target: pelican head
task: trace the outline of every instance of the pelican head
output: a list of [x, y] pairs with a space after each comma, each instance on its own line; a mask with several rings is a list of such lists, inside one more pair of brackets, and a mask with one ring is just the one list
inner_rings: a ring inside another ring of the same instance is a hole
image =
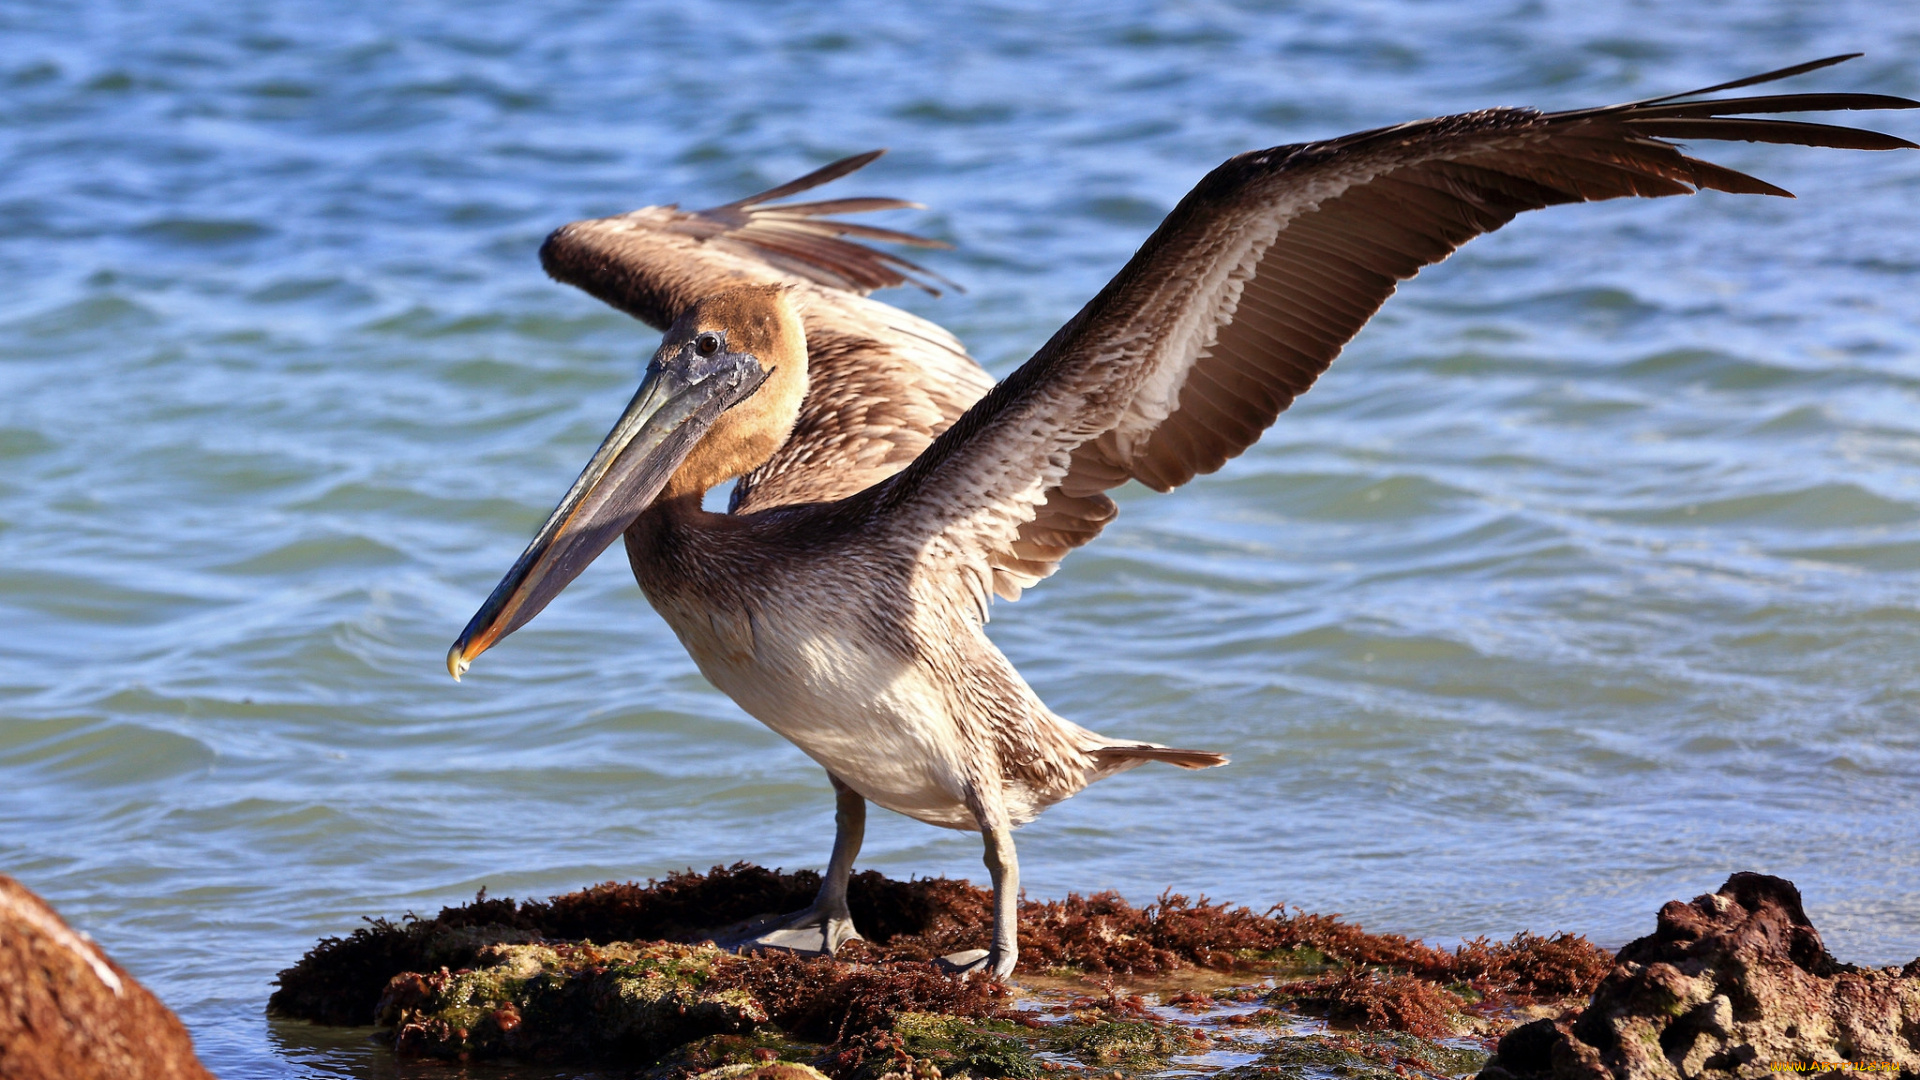
[[807, 387], [805, 334], [785, 285], [733, 287], [696, 302], [672, 323], [629, 405], [562, 500], [453, 645], [446, 659], [449, 671], [457, 681], [477, 656], [535, 616], [656, 501], [697, 496], [764, 463], [789, 435]]

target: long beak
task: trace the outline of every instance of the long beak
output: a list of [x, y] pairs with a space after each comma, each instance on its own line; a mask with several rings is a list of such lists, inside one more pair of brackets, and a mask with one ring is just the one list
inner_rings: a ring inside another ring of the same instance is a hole
[[624, 413], [542, 528], [472, 619], [447, 655], [448, 670], [457, 682], [476, 656], [532, 619], [640, 516], [723, 411], [755, 392], [767, 376], [751, 355], [725, 354], [692, 373], [679, 364], [654, 363]]

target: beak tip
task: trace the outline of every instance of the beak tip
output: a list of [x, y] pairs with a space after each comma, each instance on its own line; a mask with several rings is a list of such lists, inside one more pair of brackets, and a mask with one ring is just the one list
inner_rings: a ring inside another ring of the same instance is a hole
[[454, 681], [459, 682], [463, 674], [470, 667], [470, 662], [464, 655], [464, 650], [461, 643], [457, 643], [450, 648], [447, 657], [447, 668]]

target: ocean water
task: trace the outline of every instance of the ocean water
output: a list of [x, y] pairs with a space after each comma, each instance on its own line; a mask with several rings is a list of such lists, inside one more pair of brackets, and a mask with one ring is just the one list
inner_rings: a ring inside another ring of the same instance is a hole
[[[221, 1077], [453, 1075], [394, 1061], [365, 1036], [266, 1019], [272, 977], [322, 935], [474, 894], [529, 896], [743, 859], [792, 868], [825, 862], [832, 803], [823, 773], [705, 684], [614, 553], [456, 686], [441, 657], [621, 409], [657, 336], [541, 273], [533, 253], [553, 226], [651, 203], [718, 204], [872, 146], [893, 153], [831, 193], [905, 196], [930, 208], [875, 218], [953, 242], [924, 260], [967, 292], [884, 297], [952, 327], [995, 374], [1008, 373], [1104, 282], [1194, 180], [1233, 152], [1497, 103], [1568, 107], [1657, 95], [1848, 50], [1868, 57], [1790, 85], [1920, 96], [1920, 5], [1886, 3], [1478, 2], [783, 4], [0, 4], [0, 868], [41, 893], [179, 1011]], [[1920, 156], [1711, 144], [1708, 155], [1795, 190], [1797, 201], [1712, 195], [1531, 214], [1410, 283], [1253, 452], [1172, 495], [1124, 490], [1120, 520], [1020, 603], [998, 605], [990, 632], [1058, 712], [1108, 733], [1231, 752], [1233, 766], [1196, 775], [1144, 768], [1093, 788], [1020, 833], [1025, 887], [1035, 896], [1113, 888], [1142, 903], [1168, 888], [1261, 906], [1285, 902], [1436, 941], [1567, 929], [1615, 946], [1648, 930], [1661, 902], [1709, 891], [1740, 868], [1790, 876], [1843, 960], [1903, 963], [1920, 943]], [[860, 862], [890, 873], [983, 876], [975, 839], [878, 813]], [[1920, 139], [1917, 114], [1865, 117], [1867, 124]]]

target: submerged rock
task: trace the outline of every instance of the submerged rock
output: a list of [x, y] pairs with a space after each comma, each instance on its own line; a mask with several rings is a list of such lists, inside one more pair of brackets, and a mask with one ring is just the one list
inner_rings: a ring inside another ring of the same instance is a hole
[[188, 1032], [173, 1013], [87, 939], [75, 932], [42, 900], [12, 878], [0, 874], [0, 1076], [12, 1080], [213, 1080], [195, 1055]]
[[1180, 1031], [1171, 1025], [1154, 1023], [1146, 1020], [1105, 1020], [1068, 1027], [1056, 1041], [1057, 1045], [1072, 1052], [1081, 1060], [1096, 1066], [1164, 1064], [1171, 1055], [1185, 1049], [1192, 1049], [1191, 1039], [1182, 1039]]
[[1485, 1052], [1476, 1048], [1443, 1045], [1401, 1033], [1369, 1032], [1315, 1037], [1289, 1036], [1273, 1040], [1257, 1063], [1222, 1074], [1226, 1080], [1266, 1080], [1275, 1076], [1288, 1080], [1321, 1080], [1329, 1076], [1349, 1080], [1404, 1080], [1407, 1076], [1456, 1077], [1473, 1073], [1487, 1060]]
[[1004, 1021], [965, 1018], [926, 1012], [903, 1012], [894, 1020], [888, 1037], [872, 1039], [873, 1047], [855, 1073], [858, 1080], [882, 1080], [890, 1076], [900, 1080], [920, 1074], [938, 1073], [943, 1076], [1003, 1077], [1021, 1080], [1037, 1076], [1040, 1070], [1029, 1040], [1021, 1037], [1022, 1030]]
[[1655, 932], [1624, 947], [1587, 1007], [1573, 1019], [1537, 1020], [1507, 1033], [1480, 1077], [1491, 1080], [1553, 1076], [1557, 1080], [1642, 1080], [1703, 1077], [1761, 1077], [1771, 1072], [1848, 1070], [1920, 1075], [1920, 959], [1901, 969], [1870, 969], [1839, 963], [1829, 954], [1805, 913], [1796, 886], [1780, 878], [1737, 872], [1715, 893], [1662, 907]]

